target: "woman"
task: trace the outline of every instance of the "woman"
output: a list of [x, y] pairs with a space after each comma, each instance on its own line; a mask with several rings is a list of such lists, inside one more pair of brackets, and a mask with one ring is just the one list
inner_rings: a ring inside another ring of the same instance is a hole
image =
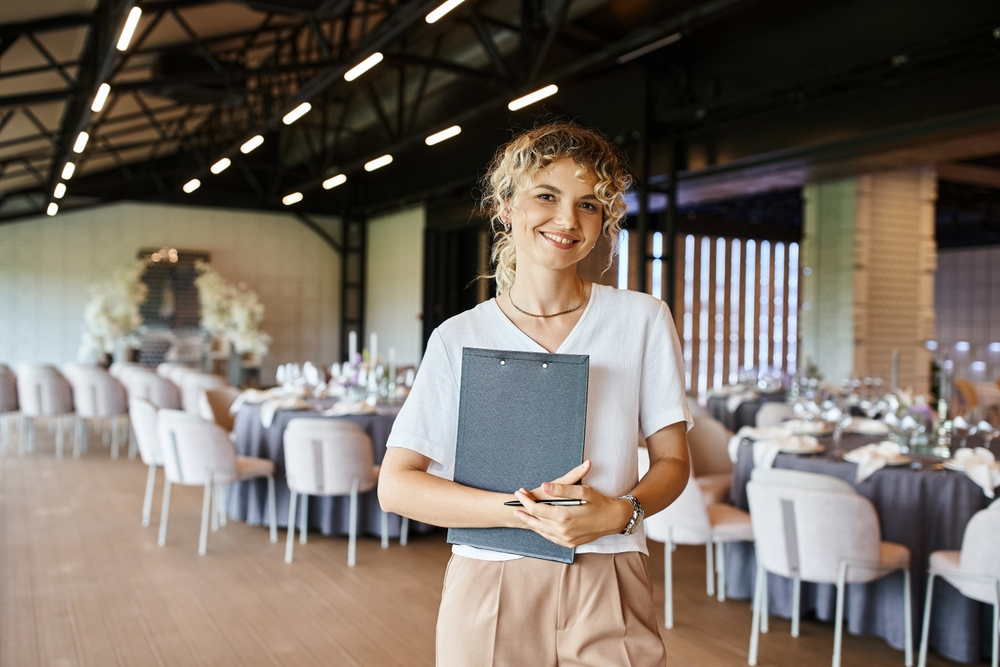
[[[449, 527], [514, 527], [532, 530], [558, 544], [576, 549], [575, 563], [568, 565], [456, 545], [447, 569], [437, 627], [437, 666], [473, 667], [480, 665], [665, 665], [665, 655], [654, 611], [641, 518], [666, 508], [688, 483], [687, 429], [692, 422], [685, 399], [679, 343], [667, 305], [651, 296], [587, 283], [577, 276], [577, 266], [605, 234], [614, 249], [625, 210], [623, 196], [631, 181], [619, 151], [602, 136], [571, 123], [554, 123], [522, 133], [499, 151], [485, 179], [485, 193], [497, 233], [493, 252], [499, 296], [445, 322], [432, 334], [414, 387], [395, 422], [381, 470], [379, 494], [383, 509], [431, 524]], [[455, 461], [462, 347], [470, 347], [590, 355], [590, 373], [584, 464], [530, 492], [522, 488], [512, 496], [469, 488], [450, 481]], [[645, 437], [652, 465], [641, 481], [637, 479], [637, 430]], [[587, 504], [573, 507], [548, 506], [534, 501], [552, 498], [583, 499]], [[503, 505], [514, 498], [523, 504], [518, 510]]]

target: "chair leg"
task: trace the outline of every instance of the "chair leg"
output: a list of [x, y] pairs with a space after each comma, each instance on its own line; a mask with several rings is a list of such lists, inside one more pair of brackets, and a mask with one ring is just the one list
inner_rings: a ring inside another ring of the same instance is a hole
[[[276, 502], [275, 485], [273, 476], [268, 476], [268, 505], [269, 521], [270, 543], [278, 543], [276, 516]], [[225, 511], [225, 504], [223, 504], [223, 511]]]
[[905, 667], [913, 667], [913, 652], [912, 619], [911, 582], [910, 573], [908, 568], [903, 568], [904, 580], [904, 621], [905, 625], [904, 629], [905, 635]]
[[714, 586], [715, 572], [713, 556], [714, 544], [710, 538], [706, 545], [706, 584], [707, 594], [713, 597], [715, 593]]
[[381, 545], [382, 549], [387, 549], [389, 547], [388, 526], [388, 514], [384, 511], [380, 510], [381, 514], [380, 521]]
[[85, 429], [85, 424], [80, 416], [75, 417], [74, 429], [73, 450], [73, 456], [76, 460], [79, 458], [81, 453]]
[[165, 477], [163, 496], [161, 502], [161, 516], [158, 543], [161, 547], [165, 545], [167, 533], [171, 490], [171, 482]]
[[148, 472], [142, 514], [142, 526], [146, 527], [149, 525], [154, 492], [155, 488], [156, 468], [156, 464], [150, 464]]
[[992, 667], [998, 667], [998, 659], [1000, 659], [1000, 586], [998, 586], [998, 592], [997, 604], [993, 605], [994, 612], [993, 625], [992, 658]]
[[293, 558], [295, 526], [295, 513], [297, 501], [297, 494], [294, 490], [290, 490], [289, 509], [287, 528], [287, 534], [285, 556], [285, 563], [291, 563]]
[[409, 519], [406, 517], [402, 517], [401, 521], [400, 534], [400, 546], [406, 546], [408, 542]]
[[716, 569], [718, 582], [717, 583], [717, 600], [723, 603], [726, 599], [726, 583], [725, 560], [725, 542], [716, 542]]
[[134, 429], [132, 425], [129, 417], [126, 417], [127, 426], [128, 448], [128, 457], [131, 461], [135, 459], [137, 452], [137, 443], [135, 437]]
[[210, 510], [211, 516], [211, 532], [218, 532], [220, 520], [219, 517], [219, 507], [220, 503], [219, 496], [220, 496], [219, 491], [220, 484], [215, 481], [212, 491], [212, 502]]
[[672, 574], [672, 556], [673, 548], [672, 539], [669, 539], [664, 545], [664, 567], [665, 605], [665, 628], [672, 629], [674, 625], [673, 612], [673, 597]]
[[793, 578], [793, 586], [791, 632], [791, 636], [795, 638], [799, 637], [800, 629], [800, 610], [801, 588], [801, 579], [797, 576]]
[[219, 525], [223, 527], [227, 526], [227, 506], [229, 485], [226, 483], [219, 483], [217, 490], [216, 508], [218, 516]]
[[202, 516], [198, 551], [199, 555], [205, 555], [207, 548], [207, 542], [213, 492], [214, 487], [212, 471], [207, 471], [203, 500]]
[[766, 585], [766, 573], [760, 560], [758, 554], [755, 586], [752, 606], [753, 610], [752, 617], [751, 637], [748, 658], [748, 664], [752, 666], [756, 666], [758, 654], [760, 629], [762, 612], [762, 599], [767, 595], [764, 589]]
[[357, 527], [359, 478], [355, 477], [352, 482], [350, 498], [349, 532], [348, 565], [352, 567], [356, 564], [356, 535]]
[[837, 584], [837, 591], [835, 625], [834, 648], [832, 663], [832, 667], [840, 667], [841, 662], [844, 606], [846, 587], [846, 578], [848, 567], [847, 563], [842, 561], [840, 565]]
[[922, 633], [918, 661], [918, 667], [926, 667], [926, 662], [929, 634], [929, 629], [933, 594], [933, 590], [936, 574], [931, 572], [928, 577], [923, 614]]
[[64, 447], [64, 420], [61, 416], [57, 418], [56, 443], [56, 459], [63, 459]]
[[303, 493], [300, 513], [299, 536], [300, 544], [304, 545], [307, 543], [308, 521], [308, 510], [309, 504], [308, 500], [309, 496]]
[[106, 429], [110, 430], [111, 442], [111, 458], [116, 461], [119, 457], [119, 431], [118, 416], [112, 416], [108, 421]]

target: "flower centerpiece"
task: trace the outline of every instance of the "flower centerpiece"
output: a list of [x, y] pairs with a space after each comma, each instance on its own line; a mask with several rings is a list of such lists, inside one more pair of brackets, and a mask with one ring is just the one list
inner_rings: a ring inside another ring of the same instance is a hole
[[114, 353], [119, 342], [142, 325], [143, 321], [140, 312], [140, 306], [146, 299], [148, 288], [141, 279], [146, 267], [146, 261], [139, 260], [114, 271], [110, 280], [91, 286], [91, 298], [84, 310], [85, 327], [78, 356], [80, 361], [101, 360]]
[[237, 354], [266, 356], [272, 338], [258, 327], [264, 316], [264, 308], [256, 294], [242, 283], [235, 285], [228, 282], [206, 262], [198, 261], [195, 266], [200, 275], [193, 281], [198, 291], [201, 311], [201, 325], [203, 329], [227, 342]]

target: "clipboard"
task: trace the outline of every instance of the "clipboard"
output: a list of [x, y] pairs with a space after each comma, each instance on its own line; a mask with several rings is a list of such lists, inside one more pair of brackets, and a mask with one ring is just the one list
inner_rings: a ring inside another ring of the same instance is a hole
[[[458, 431], [454, 480], [464, 485], [486, 490], [511, 494], [519, 488], [531, 489], [561, 476], [583, 462], [590, 356], [463, 348]], [[510, 528], [451, 528], [448, 532], [448, 543], [566, 563], [573, 563], [575, 550], [551, 542], [531, 530]]]

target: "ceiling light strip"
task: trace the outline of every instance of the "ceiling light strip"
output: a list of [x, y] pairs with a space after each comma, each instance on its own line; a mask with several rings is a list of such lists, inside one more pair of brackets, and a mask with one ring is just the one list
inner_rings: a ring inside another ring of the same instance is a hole
[[461, 127], [457, 125], [454, 125], [441, 131], [426, 137], [425, 142], [428, 146], [434, 145], [456, 136], [461, 133]]
[[282, 119], [282, 122], [286, 125], [290, 125], [310, 111], [312, 107], [309, 102], [303, 102], [285, 115]]
[[108, 96], [110, 92], [110, 85], [107, 83], [102, 83], [95, 95], [91, 108], [92, 112], [100, 112], [103, 108]]
[[117, 45], [117, 50], [122, 51], [127, 50], [142, 13], [141, 7], [133, 7], [130, 12], [127, 18]]
[[434, 23], [451, 11], [465, 0], [448, 0], [427, 14], [425, 18], [426, 22], [430, 24]]
[[384, 57], [381, 52], [376, 52], [348, 71], [344, 74], [344, 79], [347, 81], [353, 81], [382, 61]]
[[369, 172], [374, 171], [389, 164], [393, 161], [393, 156], [387, 154], [367, 162], [364, 166], [364, 169]]

